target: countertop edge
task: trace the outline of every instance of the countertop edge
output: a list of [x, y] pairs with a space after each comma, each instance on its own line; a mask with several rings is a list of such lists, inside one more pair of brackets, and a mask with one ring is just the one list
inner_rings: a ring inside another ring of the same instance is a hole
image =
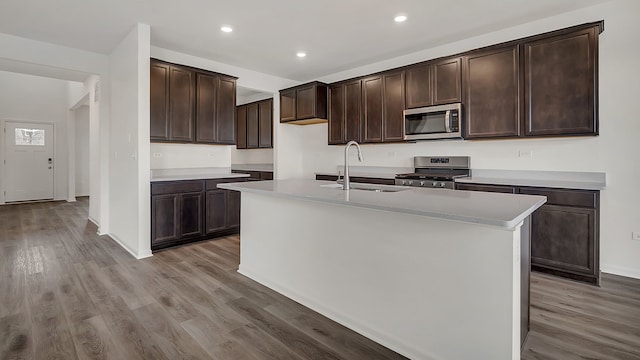
[[490, 185], [507, 185], [516, 186], [537, 187], [584, 190], [603, 190], [606, 188], [606, 184], [593, 182], [585, 182], [561, 180], [537, 180], [517, 179], [495, 178], [473, 177], [466, 178], [460, 178], [454, 179], [455, 183], [483, 184]]
[[512, 230], [546, 202], [546, 198], [538, 201], [513, 219], [508, 221], [504, 221], [442, 213], [384, 206], [380, 205], [350, 202], [324, 198], [320, 197], [278, 192], [260, 189], [248, 188], [240, 184], [228, 183], [226, 184], [219, 184], [218, 187], [224, 189], [268, 195], [273, 197], [290, 198], [311, 201], [368, 209], [422, 216], [446, 220], [463, 222], [501, 228], [507, 230]]
[[167, 176], [159, 178], [153, 178], [149, 181], [152, 183], [156, 182], [177, 181], [200, 180], [230, 179], [233, 178], [246, 178], [250, 176], [249, 174], [233, 173], [227, 174], [204, 174], [182, 175], [177, 175]]

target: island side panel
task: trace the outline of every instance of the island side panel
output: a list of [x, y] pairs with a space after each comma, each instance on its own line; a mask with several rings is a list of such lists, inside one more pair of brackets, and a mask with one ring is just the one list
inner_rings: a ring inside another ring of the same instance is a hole
[[244, 192], [242, 196], [241, 259], [239, 272], [364, 335], [410, 358], [431, 359], [469, 358], [478, 359], [519, 359], [520, 349], [520, 228], [511, 230], [411, 215]]

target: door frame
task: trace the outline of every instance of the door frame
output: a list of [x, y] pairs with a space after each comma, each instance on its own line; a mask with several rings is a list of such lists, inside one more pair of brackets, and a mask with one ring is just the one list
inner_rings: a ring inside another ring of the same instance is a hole
[[[68, 163], [68, 181], [67, 202], [76, 202], [76, 197], [76, 151], [75, 129], [76, 121], [76, 110], [82, 106], [90, 106], [90, 91], [85, 90], [81, 98], [72, 106], [68, 109], [67, 130]], [[89, 124], [91, 121], [91, 114], [89, 109]]]
[[5, 150], [6, 146], [5, 142], [6, 136], [6, 125], [8, 122], [15, 123], [40, 124], [51, 125], [53, 129], [53, 157], [54, 161], [53, 188], [53, 200], [56, 201], [56, 177], [58, 172], [57, 159], [57, 153], [56, 149], [57, 143], [57, 128], [55, 122], [47, 121], [42, 121], [23, 119], [16, 119], [7, 118], [3, 119], [0, 119], [0, 128], [2, 128], [2, 136], [0, 136], [0, 205], [6, 204], [5, 198], [6, 186], [7, 182], [6, 175], [6, 154]]

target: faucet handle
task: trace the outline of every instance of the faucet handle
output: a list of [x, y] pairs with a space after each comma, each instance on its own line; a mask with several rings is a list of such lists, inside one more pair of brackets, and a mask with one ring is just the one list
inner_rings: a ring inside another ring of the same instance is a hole
[[340, 181], [341, 174], [340, 170], [338, 170], [338, 176], [336, 180], [337, 183], [339, 184], [344, 182], [344, 177], [341, 182], [341, 179]]

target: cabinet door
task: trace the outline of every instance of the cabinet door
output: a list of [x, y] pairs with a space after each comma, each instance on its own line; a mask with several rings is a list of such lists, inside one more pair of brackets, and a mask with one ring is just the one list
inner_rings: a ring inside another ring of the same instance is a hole
[[238, 106], [236, 109], [236, 128], [237, 126], [236, 133], [237, 134], [236, 145], [237, 149], [247, 149], [247, 129], [246, 106]]
[[405, 104], [404, 91], [404, 72], [398, 72], [383, 75], [383, 107], [384, 111], [383, 120], [383, 142], [392, 141], [403, 141], [403, 127], [404, 117], [403, 113]]
[[362, 83], [359, 79], [345, 84], [344, 86], [345, 96], [345, 111], [346, 133], [345, 143], [352, 140], [358, 142], [362, 141], [361, 133], [362, 115]]
[[532, 266], [544, 268], [561, 272], [559, 274], [571, 274], [586, 275], [592, 277], [595, 283], [599, 269], [597, 269], [595, 237], [596, 221], [596, 209], [583, 208], [553, 205], [544, 205], [532, 214]]
[[181, 237], [196, 237], [201, 236], [203, 231], [202, 222], [203, 215], [202, 200], [203, 195], [202, 191], [197, 193], [193, 193], [181, 194], [181, 203], [180, 210], [181, 214], [180, 219], [180, 233]]
[[520, 129], [520, 108], [519, 55], [518, 46], [514, 45], [506, 48], [490, 50], [474, 53], [465, 57], [464, 72], [465, 92], [464, 96], [466, 133], [465, 138], [469, 139], [480, 138], [515, 137], [519, 135]]
[[212, 143], [216, 141], [216, 91], [218, 81], [217, 77], [201, 73], [196, 73], [196, 141], [201, 142]]
[[428, 106], [433, 104], [432, 95], [432, 66], [429, 64], [425, 64], [420, 66], [407, 69], [406, 74], [405, 93], [406, 91], [406, 109]]
[[235, 134], [235, 117], [236, 95], [236, 80], [232, 78], [218, 76], [218, 82], [216, 98], [216, 120], [215, 124], [216, 130], [216, 137], [215, 142], [221, 144], [235, 144], [236, 135]]
[[316, 96], [316, 88], [313, 84], [309, 86], [301, 87], [297, 88], [296, 93], [296, 120], [315, 118]]
[[433, 64], [433, 105], [452, 103], [461, 101], [461, 58], [455, 58], [440, 61]]
[[150, 69], [150, 140], [169, 140], [169, 65], [152, 61]]
[[290, 90], [282, 91], [280, 93], [280, 121], [283, 122], [296, 120], [296, 92], [294, 88]]
[[329, 105], [328, 128], [328, 144], [344, 144], [345, 142], [346, 119], [345, 118], [345, 85], [340, 84], [329, 87]]
[[257, 103], [251, 103], [246, 106], [247, 116], [246, 114], [247, 122], [247, 148], [258, 148], [259, 142], [259, 109]]
[[227, 217], [227, 190], [219, 189], [213, 190], [206, 191], [206, 208], [205, 212], [206, 216], [205, 224], [206, 228], [206, 234], [210, 234], [216, 232], [226, 229]]
[[193, 122], [194, 96], [194, 72], [174, 66], [170, 66], [170, 95], [169, 99], [170, 139], [180, 142], [192, 142], [194, 139]]
[[227, 217], [226, 228], [232, 228], [240, 226], [240, 218], [241, 196], [241, 192], [231, 190], [227, 190], [227, 204], [226, 209], [227, 213]]
[[168, 195], [160, 195], [152, 196], [152, 212], [151, 217], [152, 221], [151, 232], [151, 242], [152, 248], [159, 244], [180, 239], [180, 196], [175, 194], [170, 194]]
[[273, 146], [272, 142], [273, 117], [273, 99], [268, 99], [258, 103], [259, 111], [259, 142], [258, 147], [263, 148], [272, 148]]
[[598, 135], [597, 108], [597, 28], [594, 27], [565, 35], [556, 36], [524, 44], [525, 96], [525, 136], [543, 135]]
[[363, 79], [364, 120], [363, 123], [364, 131], [363, 142], [382, 142], [383, 103], [383, 95], [382, 76], [379, 75]]
[[515, 189], [513, 186], [503, 185], [494, 185], [478, 184], [456, 183], [456, 189], [460, 190], [473, 191], [489, 192], [502, 193], [515, 193]]

